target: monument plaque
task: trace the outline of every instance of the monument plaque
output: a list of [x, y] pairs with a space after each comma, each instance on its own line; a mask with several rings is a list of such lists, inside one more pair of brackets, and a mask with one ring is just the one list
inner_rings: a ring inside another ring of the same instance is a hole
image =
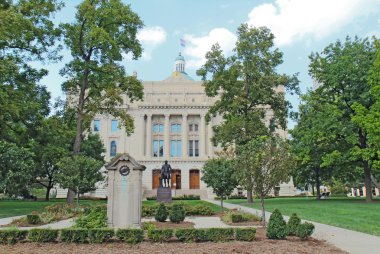
[[106, 167], [108, 171], [108, 190], [107, 213], [109, 227], [120, 228], [140, 227], [141, 221], [142, 197], [142, 173], [145, 169], [145, 166], [139, 164], [128, 154], [123, 154], [114, 158]]

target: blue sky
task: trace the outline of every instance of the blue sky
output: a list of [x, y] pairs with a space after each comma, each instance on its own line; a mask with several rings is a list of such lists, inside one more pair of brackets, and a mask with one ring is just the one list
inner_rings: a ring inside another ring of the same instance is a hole
[[[330, 43], [334, 42], [338, 39], [344, 39], [346, 35], [363, 37], [375, 35], [379, 38], [380, 32], [380, 0], [276, 0], [270, 1], [236, 0], [132, 0], [123, 2], [131, 5], [132, 9], [141, 17], [145, 26], [138, 36], [144, 48], [143, 56], [138, 61], [131, 61], [127, 56], [124, 60], [124, 64], [128, 73], [137, 72], [140, 79], [145, 81], [165, 79], [173, 71], [175, 58], [180, 48], [179, 40], [183, 37], [186, 41], [186, 46], [182, 50], [187, 63], [186, 72], [196, 80], [200, 79], [194, 74], [204, 61], [204, 55], [214, 43], [219, 42], [226, 54], [230, 54], [236, 39], [235, 33], [238, 26], [242, 23], [248, 23], [253, 26], [267, 26], [274, 32], [276, 45], [284, 54], [284, 63], [278, 68], [279, 72], [288, 74], [299, 73], [300, 85], [303, 92], [312, 86], [312, 81], [308, 74], [309, 56], [311, 52], [319, 52]], [[36, 64], [49, 70], [49, 75], [42, 80], [42, 84], [46, 85], [53, 98], [63, 95], [60, 88], [64, 79], [59, 75], [59, 71], [70, 58], [70, 54], [67, 50], [63, 50], [64, 59], [60, 62], [43, 66]], [[66, 6], [55, 16], [55, 23], [72, 22], [76, 11], [75, 7], [82, 1], [64, 1]], [[298, 103], [297, 98], [290, 98], [296, 107]], [[294, 123], [289, 123], [290, 129]]]

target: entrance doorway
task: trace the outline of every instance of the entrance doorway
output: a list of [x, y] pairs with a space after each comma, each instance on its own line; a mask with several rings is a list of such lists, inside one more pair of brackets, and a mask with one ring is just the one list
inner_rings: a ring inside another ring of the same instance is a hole
[[181, 170], [175, 169], [173, 171], [172, 169], [171, 180], [171, 189], [181, 189]]
[[152, 171], [152, 189], [158, 189], [158, 188], [160, 184], [160, 178], [161, 170], [157, 169], [156, 169]]
[[190, 189], [200, 189], [200, 174], [199, 170], [193, 169], [195, 170], [190, 170], [190, 185], [189, 183]]

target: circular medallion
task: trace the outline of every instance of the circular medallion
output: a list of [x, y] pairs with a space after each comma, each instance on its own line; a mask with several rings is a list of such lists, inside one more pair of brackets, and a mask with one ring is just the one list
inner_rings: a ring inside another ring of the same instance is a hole
[[130, 172], [130, 168], [127, 166], [122, 166], [119, 170], [120, 174], [123, 176], [127, 176]]

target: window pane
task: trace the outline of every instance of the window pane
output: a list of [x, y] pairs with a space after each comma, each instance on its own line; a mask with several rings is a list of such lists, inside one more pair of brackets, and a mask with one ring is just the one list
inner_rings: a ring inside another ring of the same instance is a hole
[[173, 133], [177, 132], [177, 125], [176, 124], [172, 124], [171, 127], [171, 132]]
[[182, 152], [181, 148], [182, 148], [181, 140], [178, 140], [177, 143], [177, 157], [181, 157]]
[[153, 143], [153, 151], [154, 157], [158, 157], [158, 152], [159, 150], [158, 145], [158, 143], [159, 145], [158, 140], [154, 140]]
[[158, 124], [154, 124], [153, 127], [153, 131], [154, 133], [158, 133], [159, 129], [159, 125]]
[[189, 156], [192, 157], [193, 155], [193, 142], [191, 139], [189, 142]]
[[175, 140], [171, 140], [171, 157], [176, 157], [176, 141]]
[[111, 125], [111, 131], [114, 132], [118, 130], [118, 120], [112, 120]]
[[177, 124], [177, 132], [180, 133], [181, 133], [181, 125], [179, 124]]
[[198, 124], [195, 124], [194, 127], [194, 131], [197, 132], [198, 130]]
[[110, 146], [110, 154], [111, 158], [112, 156], [116, 156], [117, 150], [117, 148], [116, 141], [111, 141]]
[[193, 131], [193, 125], [191, 123], [189, 126], [189, 130], [190, 132]]
[[198, 157], [199, 155], [199, 141], [198, 140], [194, 141], [195, 143], [195, 156]]
[[100, 131], [100, 120], [94, 120], [94, 131], [96, 132]]
[[159, 157], [163, 157], [164, 142], [165, 141], [161, 140], [159, 142], [160, 148], [159, 153]]
[[164, 132], [164, 125], [160, 124], [159, 127], [159, 132], [162, 133]]

